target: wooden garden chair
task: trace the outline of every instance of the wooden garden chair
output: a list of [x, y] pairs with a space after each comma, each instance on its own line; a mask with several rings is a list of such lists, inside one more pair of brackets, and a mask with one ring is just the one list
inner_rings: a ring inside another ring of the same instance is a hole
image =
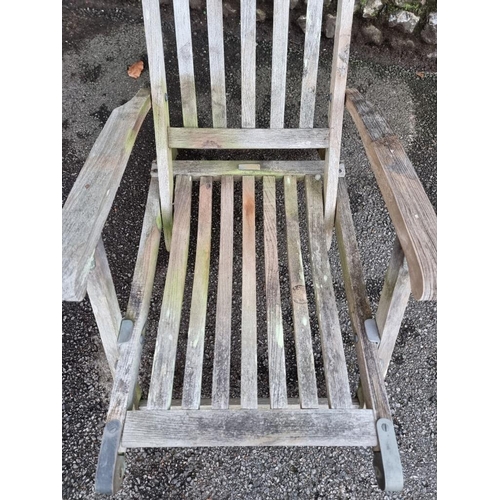
[[[314, 111], [323, 0], [308, 1], [299, 129], [284, 128], [289, 0], [274, 0], [270, 129], [255, 129], [256, 0], [241, 0], [241, 128], [226, 128], [226, 108], [222, 0], [207, 0], [213, 128], [198, 128], [188, 0], [173, 0], [184, 127], [170, 128], [159, 0], [142, 0], [151, 89], [143, 89], [127, 103], [113, 111], [96, 142], [63, 208], [63, 300], [81, 301], [88, 292], [114, 381], [96, 474], [96, 491], [112, 495], [123, 477], [125, 449], [136, 447], [250, 446], [372, 446], [378, 486], [391, 492], [403, 489], [403, 474], [384, 379], [411, 289], [415, 300], [436, 299], [436, 215], [400, 142], [381, 115], [355, 90], [345, 90], [354, 0], [339, 0], [331, 74], [328, 128], [313, 128]], [[375, 319], [367, 298], [346, 185], [339, 163], [344, 106], [354, 120], [396, 231], [397, 237]], [[129, 303], [124, 317], [119, 308], [101, 234], [139, 129], [151, 106], [153, 110], [157, 159], [154, 163]], [[283, 183], [287, 249], [286, 261], [292, 306], [299, 393], [298, 402], [287, 397], [280, 286], [276, 223], [276, 182]], [[258, 400], [257, 367], [255, 185], [263, 181], [265, 284], [270, 400]], [[138, 372], [161, 235], [170, 253], [147, 402], [139, 402]], [[328, 254], [333, 234], [337, 240], [361, 381], [357, 399], [351, 394]], [[298, 149], [302, 148], [323, 150], [322, 161], [185, 161], [175, 160], [175, 149]], [[199, 215], [182, 400], [171, 399], [188, 256], [191, 215]], [[200, 400], [211, 253], [219, 261], [212, 394], [210, 402]], [[229, 400], [230, 336], [233, 298], [241, 293], [241, 389], [238, 401]], [[318, 396], [309, 317], [315, 309], [321, 338], [327, 400], [323, 405]], [[233, 288], [233, 213], [242, 213], [242, 287]], [[301, 248], [301, 236], [307, 240], [315, 299], [308, 304]], [[305, 184], [307, 235], [299, 231], [298, 184]], [[220, 220], [211, 220], [214, 184], [220, 183]], [[211, 224], [221, 224], [220, 241], [211, 241]], [[233, 203], [237, 183], [241, 183], [242, 207]], [[192, 191], [199, 189], [198, 207], [192, 206]]]

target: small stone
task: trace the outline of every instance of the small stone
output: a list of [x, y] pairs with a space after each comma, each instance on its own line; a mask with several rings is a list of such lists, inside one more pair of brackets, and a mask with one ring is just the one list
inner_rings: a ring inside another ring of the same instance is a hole
[[328, 13], [326, 16], [325, 25], [325, 36], [328, 38], [334, 38], [336, 25], [336, 16], [331, 15], [333, 14]]
[[362, 26], [362, 32], [367, 40], [367, 42], [378, 46], [382, 45], [384, 37], [381, 30], [379, 30], [376, 26], [372, 25]]
[[296, 20], [296, 24], [301, 28], [304, 33], [306, 32], [306, 16], [304, 15], [300, 15]]
[[229, 3], [228, 2], [224, 2], [223, 7], [223, 13], [224, 17], [229, 17], [234, 16], [237, 12], [235, 8]]
[[390, 27], [394, 27], [406, 33], [412, 34], [414, 30], [421, 18], [410, 12], [401, 10], [393, 13], [389, 16], [388, 24]]
[[427, 53], [427, 58], [432, 59], [437, 59], [437, 51], [434, 51], [432, 52], [428, 54]]
[[200, 10], [205, 6], [205, 2], [202, 0], [189, 0], [189, 4], [191, 9]]
[[382, 0], [367, 0], [367, 1], [363, 9], [363, 17], [366, 18], [375, 18], [379, 13], [383, 7], [384, 4], [383, 4]]
[[433, 12], [429, 14], [428, 21], [421, 33], [421, 37], [424, 42], [433, 45], [437, 44], [437, 12]]
[[415, 44], [413, 40], [401, 38], [394, 38], [390, 43], [392, 48], [397, 49], [401, 51], [405, 51], [412, 50], [415, 48]]
[[263, 10], [258, 8], [257, 10], [256, 8], [256, 21], [259, 22], [264, 22], [266, 19], [266, 12]]
[[300, 0], [290, 0], [290, 9], [294, 9], [298, 7], [300, 3]]

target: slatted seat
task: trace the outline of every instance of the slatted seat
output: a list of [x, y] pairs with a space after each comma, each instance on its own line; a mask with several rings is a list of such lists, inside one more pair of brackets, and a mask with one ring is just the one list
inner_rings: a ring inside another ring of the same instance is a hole
[[[152, 90], [141, 90], [130, 102], [112, 112], [63, 208], [63, 299], [82, 300], [88, 292], [114, 380], [97, 469], [96, 491], [112, 495], [121, 483], [125, 448], [196, 446], [372, 446], [377, 480], [382, 490], [401, 491], [404, 482], [384, 380], [410, 291], [418, 301], [436, 298], [436, 217], [411, 163], [386, 121], [355, 89], [345, 89], [354, 0], [339, 0], [330, 89], [328, 128], [313, 128], [323, 0], [308, 0], [299, 128], [284, 129], [289, 0], [274, 1], [270, 128], [256, 129], [256, 0], [241, 1], [241, 128], [227, 128], [222, 1], [206, 0], [213, 128], [198, 128], [198, 121], [188, 0], [173, 0], [183, 120], [183, 127], [170, 127], [159, 4], [157, 0], [142, 0]], [[394, 250], [375, 319], [367, 296], [340, 155], [344, 105], [353, 117], [396, 230]], [[151, 106], [154, 114], [156, 153], [129, 303], [125, 315], [121, 315], [101, 237], [101, 233], [139, 128]], [[147, 398], [141, 402], [138, 375], [160, 240], [163, 235], [169, 258]], [[337, 244], [350, 316], [360, 384], [353, 399], [328, 254], [334, 234]], [[299, 149], [320, 150], [316, 160], [257, 161], [176, 159], [176, 151], [196, 149]], [[193, 220], [197, 225], [185, 354], [178, 351]], [[241, 341], [239, 392], [235, 400], [230, 388], [234, 308], [242, 320], [236, 331]], [[265, 334], [269, 398], [262, 401], [258, 377], [258, 336]], [[288, 394], [286, 347], [293, 342], [299, 399]], [[312, 351], [311, 315], [317, 318], [323, 364], [319, 372]], [[283, 304], [288, 299], [292, 318], [294, 340], [284, 339]], [[209, 286], [217, 290], [214, 332], [207, 324]], [[181, 399], [173, 399], [178, 356], [184, 356]], [[211, 398], [202, 393], [203, 370], [212, 370]], [[265, 303], [265, 332], [258, 330], [258, 303]], [[205, 361], [205, 341], [214, 333], [213, 357]], [[258, 275], [263, 276], [265, 302], [258, 301]], [[304, 267], [310, 268], [313, 292], [307, 294]], [[263, 240], [263, 264], [256, 257], [256, 240]], [[217, 283], [209, 283], [212, 262], [217, 261]], [[264, 214], [262, 228], [256, 228], [256, 212]], [[279, 214], [284, 218], [285, 236], [278, 231]], [[218, 242], [212, 238], [212, 225], [220, 226]], [[319, 397], [319, 380], [323, 380], [326, 399]], [[305, 199], [298, 197], [298, 186], [304, 183]], [[220, 207], [220, 219], [215, 217], [214, 202]], [[235, 243], [235, 234], [241, 234], [241, 249]], [[241, 192], [241, 204], [235, 202], [235, 191]], [[282, 199], [276, 196], [278, 184], [283, 193]], [[241, 258], [241, 269], [233, 264]], [[256, 197], [256, 185], [263, 195]]]

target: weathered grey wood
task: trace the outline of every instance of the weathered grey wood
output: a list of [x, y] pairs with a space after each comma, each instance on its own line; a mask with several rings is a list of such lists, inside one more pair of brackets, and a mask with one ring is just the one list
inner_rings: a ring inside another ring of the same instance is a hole
[[227, 126], [226, 109], [225, 75], [224, 54], [223, 25], [223, 15], [222, 0], [208, 0], [206, 5], [209, 53], [211, 84], [212, 108], [213, 128], [223, 128]]
[[324, 194], [325, 233], [328, 246], [330, 245], [334, 226], [335, 212], [335, 206], [337, 198], [337, 187], [339, 176], [339, 167], [345, 98], [345, 94], [348, 66], [354, 0], [339, 0], [337, 7], [336, 24], [331, 75], [330, 86], [329, 125], [330, 130], [329, 143], [325, 158]]
[[269, 177], [263, 177], [264, 241], [267, 320], [268, 344], [269, 383], [271, 408], [286, 408], [287, 398], [284, 341], [280, 291], [277, 237], [276, 208], [276, 197], [275, 178]]
[[116, 369], [116, 374], [113, 386], [99, 458], [96, 477], [96, 486], [99, 492], [111, 493], [117, 488], [116, 480], [117, 472], [116, 468], [120, 466], [120, 461], [118, 455], [120, 439], [127, 410], [132, 408], [138, 376], [142, 346], [142, 338], [147, 319], [151, 299], [162, 226], [158, 222], [160, 215], [160, 208], [158, 182], [158, 178], [152, 178], [150, 183], [138, 253], [127, 310], [126, 317], [134, 322], [130, 339], [119, 344], [119, 357]]
[[153, 112], [155, 139], [161, 208], [161, 216], [165, 243], [167, 250], [170, 250], [172, 231], [173, 202], [174, 182], [172, 165], [173, 159], [172, 151], [168, 146], [168, 137], [169, 115], [166, 80], [163, 46], [160, 11], [158, 0], [142, 0], [145, 34], [148, 57], [149, 76], [151, 88], [151, 97]]
[[185, 127], [198, 127], [194, 71], [191, 32], [191, 26], [189, 4], [188, 0], [173, 0], [178, 63], [184, 128]]
[[385, 377], [387, 372], [397, 338], [407, 305], [411, 290], [408, 268], [404, 253], [398, 239], [396, 238], [388, 269], [386, 274], [382, 291], [376, 315], [376, 321], [381, 339], [378, 350], [381, 363], [382, 373]]
[[117, 339], [121, 323], [122, 317], [103, 242], [101, 237], [96, 247], [93, 260], [94, 264], [93, 269], [90, 271], [87, 284], [87, 291], [99, 331], [104, 351], [111, 373], [114, 379], [116, 364], [118, 357]]
[[326, 147], [328, 143], [329, 129], [232, 129], [203, 129], [175, 128], [171, 127], [169, 131], [169, 144], [170, 148], [193, 149], [313, 149]]
[[377, 444], [373, 412], [369, 410], [357, 410], [345, 409], [339, 410], [314, 410], [235, 410], [222, 410], [190, 411], [186, 410], [166, 411], [155, 411], [147, 410], [128, 413], [123, 436], [123, 444], [129, 448], [138, 447], [259, 446], [373, 446]]
[[[246, 160], [242, 161], [196, 160], [178, 160], [174, 162], [174, 174], [190, 175], [194, 178], [198, 178], [204, 175], [208, 175], [217, 178], [224, 176], [233, 176], [237, 178], [243, 175], [253, 175], [262, 176], [271, 175], [277, 177], [281, 177], [285, 175], [303, 176], [304, 174], [317, 175], [322, 175], [324, 171], [324, 161], [318, 161], [250, 161]], [[256, 168], [251, 171], [242, 172], [240, 165], [249, 164], [259, 165], [260, 168]]]
[[356, 350], [361, 379], [363, 394], [367, 407], [373, 409], [377, 418], [387, 418], [391, 419], [391, 415], [378, 354], [378, 350], [375, 343], [370, 342], [366, 334], [364, 322], [372, 317], [371, 309], [366, 292], [362, 268], [349, 201], [345, 179], [340, 179], [339, 184], [335, 227], [344, 279], [344, 284], [349, 308], [349, 312], [355, 336]]
[[139, 130], [147, 113], [151, 106], [149, 91], [142, 89], [127, 103], [113, 110], [91, 151], [76, 180], [62, 210], [62, 299], [68, 301], [82, 301], [85, 295], [88, 275], [91, 267], [92, 257], [119, 186]]
[[307, 205], [307, 217], [311, 266], [314, 285], [315, 300], [322, 347], [327, 395], [332, 408], [350, 408], [351, 398], [346, 363], [343, 346], [337, 307], [335, 297], [324, 232], [323, 210], [321, 182], [310, 176], [305, 177]]
[[233, 177], [222, 177], [221, 182], [221, 207], [220, 230], [220, 244], [216, 318], [212, 391], [212, 408], [217, 409], [227, 409], [229, 404], [230, 372], [231, 333], [232, 299], [233, 259], [233, 236], [234, 184]]
[[289, 6], [290, 0], [274, 0], [273, 25], [272, 71], [271, 90], [271, 107], [270, 128], [283, 128], [284, 124], [285, 101], [286, 95], [286, 79], [289, 19]]
[[255, 128], [255, 90], [256, 68], [256, 0], [246, 0], [240, 5], [241, 11], [241, 90], [242, 112], [242, 128]]
[[285, 204], [287, 239], [288, 266], [289, 272], [290, 294], [292, 300], [294, 329], [300, 402], [302, 408], [318, 408], [317, 387], [308, 307], [301, 251], [300, 239], [296, 177], [286, 176], [284, 180]]
[[313, 128], [314, 124], [316, 89], [321, 33], [322, 16], [323, 6], [323, 0], [309, 0], [307, 4], [306, 26], [306, 30], [304, 46], [304, 54], [302, 84], [301, 93], [300, 118], [299, 124], [300, 128]]
[[392, 132], [386, 121], [358, 91], [350, 89], [347, 92], [347, 107], [358, 129], [374, 173], [408, 263], [412, 292], [416, 300], [435, 300], [437, 296], [437, 220], [435, 212], [411, 163], [396, 135]]
[[212, 214], [212, 179], [208, 177], [202, 177], [200, 183], [197, 244], [192, 297], [190, 308], [190, 315], [183, 389], [183, 409], [197, 409], [200, 403], [205, 330], [208, 295], [208, 287], [210, 264]]
[[257, 408], [257, 338], [256, 315], [256, 265], [255, 242], [255, 179], [251, 177], [244, 177], [242, 181], [243, 199], [243, 246], [242, 269], [242, 281], [241, 350], [241, 400], [242, 408]]
[[186, 176], [177, 176], [176, 181], [174, 225], [172, 235], [172, 248], [169, 261], [159, 322], [148, 400], [148, 408], [169, 408], [172, 395], [173, 380], [175, 368], [176, 353], [185, 282], [189, 244], [191, 204], [191, 178]]

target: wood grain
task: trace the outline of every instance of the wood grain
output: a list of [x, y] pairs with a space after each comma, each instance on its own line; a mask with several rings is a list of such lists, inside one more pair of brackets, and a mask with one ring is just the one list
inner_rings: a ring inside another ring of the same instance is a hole
[[242, 275], [241, 352], [241, 407], [250, 409], [257, 407], [257, 336], [256, 313], [256, 264], [255, 241], [255, 179], [251, 177], [244, 177], [242, 181], [243, 197], [243, 242]]
[[167, 272], [159, 322], [148, 400], [148, 407], [168, 409], [171, 401], [175, 366], [177, 345], [184, 292], [189, 244], [191, 205], [191, 178], [187, 176], [176, 176], [175, 214], [172, 238], [172, 245]]
[[292, 176], [286, 176], [284, 180], [285, 204], [288, 261], [290, 294], [292, 300], [295, 345], [296, 353], [300, 402], [302, 408], [318, 408], [317, 387], [311, 333], [308, 306], [301, 251], [297, 194], [297, 179]]
[[284, 120], [286, 93], [287, 55], [288, 43], [289, 15], [290, 0], [274, 0], [273, 21], [272, 63], [271, 92], [271, 109], [270, 128], [283, 128], [284, 124]]
[[102, 238], [98, 242], [94, 255], [94, 265], [89, 274], [87, 285], [87, 291], [90, 301], [92, 309], [99, 331], [104, 351], [111, 373], [114, 379], [116, 364], [118, 357], [117, 339], [121, 323], [122, 317]]
[[325, 158], [324, 193], [325, 235], [326, 235], [328, 247], [331, 241], [334, 226], [335, 208], [337, 197], [337, 187], [339, 176], [339, 167], [345, 99], [345, 95], [348, 67], [351, 33], [354, 4], [354, 0], [339, 0], [337, 8], [330, 86], [329, 125], [330, 131], [329, 142]]
[[181, 96], [184, 127], [198, 127], [194, 72], [190, 13], [188, 0], [173, 0], [177, 54], [179, 73]]
[[212, 103], [213, 128], [223, 128], [227, 127], [226, 106], [225, 73], [224, 56], [223, 21], [223, 13], [222, 0], [207, 0], [206, 6], [209, 53]]
[[348, 408], [351, 404], [351, 398], [346, 364], [336, 302], [324, 233], [323, 210], [321, 182], [310, 176], [305, 176], [307, 207], [307, 218], [312, 276], [313, 276], [316, 307], [321, 339], [327, 395], [332, 408]]
[[190, 315], [183, 389], [183, 409], [197, 409], [200, 403], [205, 331], [208, 295], [208, 288], [210, 265], [212, 214], [212, 179], [208, 177], [202, 177], [200, 184], [197, 243], [192, 298], [190, 308]]
[[62, 299], [69, 301], [82, 301], [85, 295], [88, 275], [90, 271], [93, 253], [99, 240], [137, 136], [144, 119], [151, 106], [149, 91], [142, 89], [129, 102], [118, 108], [114, 109], [96, 141], [69, 194], [62, 211]]
[[323, 9], [323, 0], [309, 0], [307, 4], [306, 29], [304, 48], [303, 73], [302, 80], [300, 114], [300, 128], [313, 128], [314, 122], [316, 92], [317, 76], [320, 46], [322, 17]]
[[161, 207], [161, 216], [165, 243], [167, 250], [170, 250], [172, 231], [174, 182], [172, 165], [173, 159], [172, 151], [168, 146], [169, 111], [163, 45], [160, 10], [158, 0], [142, 0], [145, 34], [148, 58], [148, 63], [154, 124], [155, 138]]
[[365, 320], [373, 318], [366, 291], [361, 261], [358, 248], [345, 180], [341, 179], [339, 184], [335, 232], [337, 238], [350, 317], [355, 336], [355, 343], [361, 379], [363, 394], [367, 407], [373, 409], [377, 419], [382, 418], [391, 419], [391, 415], [376, 344], [369, 341], [366, 332], [364, 324]]
[[231, 176], [221, 178], [221, 204], [220, 233], [220, 246], [218, 280], [215, 337], [212, 394], [212, 408], [217, 409], [227, 409], [229, 404], [230, 372], [231, 332], [232, 302], [233, 258], [234, 191], [234, 181]]
[[277, 237], [276, 208], [276, 189], [274, 177], [263, 177], [264, 243], [266, 295], [267, 315], [269, 384], [271, 408], [285, 408], [287, 403], [287, 396], [284, 341], [280, 291]]
[[314, 149], [326, 147], [328, 143], [329, 129], [231, 129], [203, 129], [175, 128], [171, 127], [169, 131], [169, 147], [185, 149]]
[[369, 410], [346, 410], [318, 409], [314, 410], [216, 410], [194, 411], [181, 410], [171, 411], [155, 411], [147, 410], [128, 413], [123, 436], [123, 445], [129, 448], [140, 447], [254, 446], [375, 446], [377, 442], [373, 412]]

